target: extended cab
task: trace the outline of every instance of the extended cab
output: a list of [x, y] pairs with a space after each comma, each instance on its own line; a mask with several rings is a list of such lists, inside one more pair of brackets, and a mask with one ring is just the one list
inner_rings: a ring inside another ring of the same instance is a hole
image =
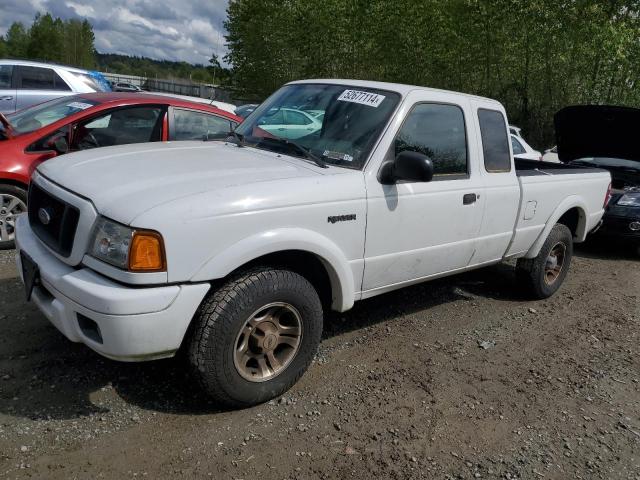
[[[307, 369], [320, 342], [324, 308], [346, 311], [357, 301], [419, 282], [516, 258], [518, 278], [534, 298], [547, 298], [559, 288], [569, 269], [574, 242], [581, 242], [600, 221], [608, 196], [610, 173], [602, 170], [514, 160], [504, 107], [494, 100], [421, 87], [363, 81], [315, 80], [288, 83], [263, 103], [223, 142], [185, 142], [114, 147], [77, 153], [39, 165], [30, 185], [28, 212], [17, 221], [17, 261], [29, 297], [68, 339], [83, 343], [108, 358], [131, 361], [170, 357], [184, 345], [196, 376], [207, 392], [220, 402], [235, 406], [250, 405], [273, 398], [290, 388]], [[282, 109], [311, 112], [322, 117], [321, 126], [309, 122], [305, 136], [296, 129], [263, 130]]]

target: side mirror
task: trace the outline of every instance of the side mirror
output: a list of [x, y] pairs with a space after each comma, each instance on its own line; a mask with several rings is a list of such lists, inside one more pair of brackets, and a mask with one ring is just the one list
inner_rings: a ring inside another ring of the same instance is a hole
[[384, 184], [394, 184], [401, 180], [413, 182], [428, 182], [432, 180], [434, 172], [433, 165], [431, 159], [422, 153], [411, 151], [402, 151], [396, 157], [395, 161], [391, 161], [384, 163], [380, 171], [379, 178], [380, 182]]
[[66, 154], [69, 150], [69, 146], [66, 137], [66, 135], [62, 134], [57, 134], [51, 138], [47, 142], [47, 146], [54, 150], [58, 154]]

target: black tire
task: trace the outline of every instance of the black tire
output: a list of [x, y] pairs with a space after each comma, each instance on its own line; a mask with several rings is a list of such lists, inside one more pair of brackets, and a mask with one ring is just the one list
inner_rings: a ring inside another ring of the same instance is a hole
[[[188, 346], [188, 358], [195, 376], [205, 391], [218, 403], [234, 408], [251, 406], [267, 401], [284, 393], [298, 381], [311, 363], [321, 339], [323, 320], [322, 306], [316, 290], [303, 276], [288, 270], [263, 267], [241, 273], [232, 278], [220, 288], [210, 293], [201, 304], [194, 318], [194, 323]], [[283, 370], [274, 377], [263, 381], [249, 381], [242, 376], [234, 363], [234, 358], [241, 330], [253, 313], [274, 302], [286, 302], [299, 311], [302, 336], [295, 354]]]
[[[13, 224], [13, 215], [7, 218], [5, 214], [2, 203], [3, 203], [3, 198], [17, 197], [26, 207], [27, 202], [27, 193], [25, 189], [14, 185], [0, 184], [0, 222], [6, 223], [8, 218], [9, 223]], [[12, 233], [8, 239], [4, 239], [2, 232], [6, 232], [9, 230], [13, 231], [12, 225], [5, 224], [0, 226], [0, 250], [15, 248], [15, 244]], [[27, 211], [25, 207], [23, 211]]]
[[[550, 232], [537, 257], [530, 259], [521, 258], [517, 260], [516, 271], [517, 279], [526, 294], [536, 299], [544, 299], [553, 295], [561, 286], [569, 270], [573, 252], [573, 238], [570, 230], [564, 224], [556, 224]], [[546, 269], [552, 250], [556, 248], [561, 248], [564, 247], [564, 254], [561, 268], [554, 280], [550, 281], [550, 273]]]

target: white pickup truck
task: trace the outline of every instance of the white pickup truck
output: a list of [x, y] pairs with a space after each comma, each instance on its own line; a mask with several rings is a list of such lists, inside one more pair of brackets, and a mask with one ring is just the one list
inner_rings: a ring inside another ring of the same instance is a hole
[[[348, 311], [354, 302], [419, 282], [516, 258], [518, 278], [534, 298], [547, 298], [559, 288], [568, 272], [574, 242], [581, 242], [600, 221], [608, 197], [609, 173], [601, 170], [513, 160], [505, 110], [498, 101], [457, 93], [397, 84], [340, 80], [314, 80], [288, 83], [256, 109], [225, 141], [130, 145], [76, 153], [41, 164], [31, 180], [28, 213], [17, 219], [17, 260], [28, 296], [65, 336], [115, 360], [140, 361], [173, 356], [182, 346], [203, 389], [224, 405], [244, 406], [266, 401], [289, 389], [307, 369], [320, 342], [324, 309]], [[322, 120], [322, 126], [296, 124], [295, 111], [309, 111]], [[267, 132], [263, 125], [280, 125]]]

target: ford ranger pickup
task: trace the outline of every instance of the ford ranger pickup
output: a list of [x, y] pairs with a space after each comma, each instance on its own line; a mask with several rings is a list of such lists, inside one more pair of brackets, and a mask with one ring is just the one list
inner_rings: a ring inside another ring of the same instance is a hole
[[358, 301], [424, 281], [517, 258], [517, 277], [532, 298], [547, 298], [559, 289], [569, 270], [574, 242], [581, 242], [599, 223], [609, 197], [610, 173], [598, 169], [513, 159], [505, 108], [496, 100], [408, 85], [348, 80], [308, 80], [286, 84], [263, 103], [224, 141], [127, 145], [75, 153], [41, 164], [32, 176], [27, 213], [19, 216], [16, 227], [17, 263], [28, 297], [69, 340], [83, 343], [103, 356], [127, 362], [171, 357], [180, 349], [187, 355], [198, 383], [218, 402], [232, 406], [254, 405], [282, 394], [298, 380], [310, 364], [320, 343], [324, 310], [347, 311]]

